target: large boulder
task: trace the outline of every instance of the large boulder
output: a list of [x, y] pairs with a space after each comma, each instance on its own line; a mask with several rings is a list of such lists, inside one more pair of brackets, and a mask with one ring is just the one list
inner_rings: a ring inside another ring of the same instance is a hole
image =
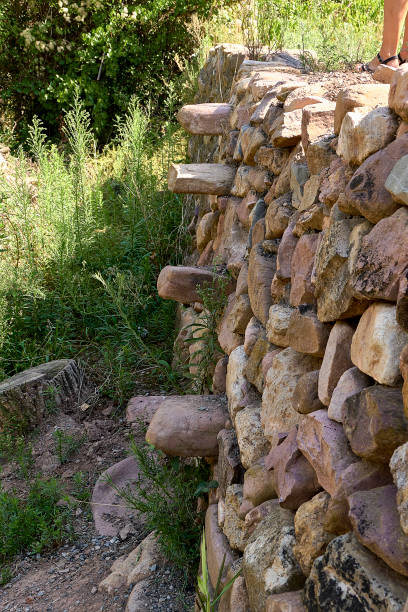
[[375, 379], [378, 383], [391, 386], [398, 385], [401, 380], [399, 361], [401, 351], [408, 342], [408, 334], [398, 324], [396, 320], [396, 309], [394, 305], [379, 302], [373, 304], [365, 311], [360, 320], [352, 340], [351, 353], [352, 362], [363, 372]]
[[358, 394], [353, 395], [345, 400], [343, 407], [342, 419], [343, 427], [354, 453], [362, 458], [376, 462], [388, 463], [395, 449], [399, 446], [408, 441], [408, 423], [404, 415], [402, 396], [400, 389], [376, 385], [365, 389]]
[[169, 397], [165, 399], [154, 415], [146, 434], [146, 441], [170, 456], [197, 457], [216, 457], [218, 453], [218, 446], [217, 435], [226, 425], [229, 419], [227, 404], [224, 396], [194, 395]]
[[408, 208], [401, 207], [392, 215], [379, 221], [369, 233], [363, 237], [354, 268], [352, 283], [354, 293], [357, 297], [393, 301], [397, 301], [400, 279], [404, 271], [408, 266], [408, 250], [406, 246], [408, 242]]
[[354, 206], [357, 211], [371, 222], [376, 223], [382, 219], [392, 214], [397, 210], [398, 206], [385, 186], [387, 178], [397, 161], [403, 156], [408, 154], [408, 133], [391, 142], [388, 146], [367, 158], [354, 174], [346, 189], [345, 194], [348, 201]]
[[304, 576], [293, 554], [293, 546], [295, 542], [295, 535], [293, 513], [274, 504], [270, 513], [257, 527], [250, 538], [244, 552], [243, 569], [245, 579], [247, 586], [250, 605], [253, 612], [264, 612], [267, 599], [269, 595], [298, 589], [302, 587], [304, 582]]
[[322, 491], [300, 506], [295, 515], [295, 525], [296, 543], [293, 550], [296, 557], [305, 575], [309, 576], [314, 560], [325, 552], [328, 543], [333, 539], [334, 535], [325, 530], [324, 525], [324, 521], [330, 498], [327, 492]]
[[329, 419], [326, 410], [319, 410], [304, 416], [299, 426], [297, 437], [297, 441], [299, 448], [315, 470], [319, 483], [330, 495], [334, 495], [341, 485], [343, 472], [347, 467], [359, 460], [352, 452], [341, 425]]
[[349, 510], [349, 515], [356, 537], [361, 543], [384, 561], [393, 569], [403, 575], [408, 577], [408, 536], [403, 533], [400, 523], [396, 500], [397, 489], [393, 484], [365, 491], [356, 492], [348, 498]]
[[406, 600], [408, 585], [408, 579], [393, 571], [379, 558], [359, 543], [353, 534], [347, 534], [332, 540], [323, 556], [317, 558], [313, 566], [311, 574], [305, 585], [305, 602], [307, 609], [322, 612], [342, 612], [346, 611], [355, 612], [402, 612]]
[[408, 536], [408, 443], [405, 443], [394, 451], [393, 455], [390, 462], [390, 466], [395, 485], [397, 488], [397, 503], [401, 526], [404, 534]]
[[264, 392], [263, 391], [261, 418], [265, 436], [270, 441], [272, 448], [278, 445], [281, 434], [289, 432], [292, 427], [300, 422], [302, 416], [292, 408], [291, 399], [298, 381], [303, 374], [318, 369], [320, 365], [320, 358], [299, 353], [288, 347], [275, 356], [266, 376]]

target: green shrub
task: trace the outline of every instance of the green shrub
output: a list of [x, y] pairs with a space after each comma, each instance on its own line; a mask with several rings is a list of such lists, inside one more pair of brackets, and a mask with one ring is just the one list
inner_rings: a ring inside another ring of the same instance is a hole
[[148, 445], [140, 447], [132, 440], [131, 452], [137, 460], [140, 471], [139, 479], [134, 489], [119, 489], [114, 487], [130, 508], [144, 514], [146, 521], [146, 530], [157, 532], [159, 544], [166, 558], [188, 574], [196, 572], [199, 555], [200, 537], [203, 521], [203, 514], [197, 512], [197, 500], [199, 495], [218, 485], [215, 481], [208, 483], [209, 467], [201, 460], [188, 461], [173, 457], [167, 457], [161, 452]]
[[213, 0], [138, 0], [127, 4], [120, 0], [29, 0], [3, 0], [0, 7], [0, 72], [1, 96], [16, 119], [20, 137], [24, 135], [35, 114], [39, 116], [54, 135], [61, 133], [64, 112], [69, 107], [77, 85], [88, 109], [99, 141], [107, 142], [112, 135], [113, 125], [112, 118], [125, 112], [132, 96], [136, 94], [144, 103], [150, 102], [156, 111], [161, 111], [165, 103], [169, 84], [180, 74], [185, 60], [195, 52], [199, 44], [196, 29], [189, 27], [195, 15], [207, 18], [229, 0], [220, 3]]

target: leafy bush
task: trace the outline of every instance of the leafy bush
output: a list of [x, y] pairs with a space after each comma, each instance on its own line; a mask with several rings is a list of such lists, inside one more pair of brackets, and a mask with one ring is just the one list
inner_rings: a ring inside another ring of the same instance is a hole
[[62, 540], [70, 535], [71, 529], [68, 508], [56, 506], [62, 495], [62, 489], [59, 483], [54, 479], [37, 479], [31, 485], [27, 498], [23, 500], [13, 493], [0, 490], [0, 563], [4, 562], [18, 553], [25, 551], [40, 553], [44, 550], [59, 544]]
[[167, 457], [161, 452], [148, 445], [140, 447], [132, 440], [131, 445], [131, 453], [136, 457], [140, 471], [139, 479], [134, 489], [120, 489], [113, 487], [131, 508], [145, 515], [147, 531], [155, 531], [158, 535], [159, 544], [167, 559], [186, 572], [192, 574], [197, 570], [203, 515], [197, 512], [197, 499], [201, 493], [208, 492], [209, 488], [218, 485], [215, 481], [208, 483], [208, 466], [201, 460], [186, 461], [175, 457]]
[[2, 100], [8, 103], [10, 112], [17, 119], [19, 135], [24, 135], [35, 114], [56, 134], [62, 130], [64, 112], [69, 106], [77, 85], [91, 115], [98, 139], [106, 142], [112, 134], [112, 117], [125, 112], [133, 94], [159, 112], [163, 107], [167, 97], [169, 85], [180, 73], [186, 60], [195, 52], [198, 45], [196, 29], [188, 26], [196, 15], [207, 17], [218, 10], [222, 4], [214, 0], [138, 0], [127, 4], [120, 0], [29, 0], [3, 0], [0, 7], [0, 76]]

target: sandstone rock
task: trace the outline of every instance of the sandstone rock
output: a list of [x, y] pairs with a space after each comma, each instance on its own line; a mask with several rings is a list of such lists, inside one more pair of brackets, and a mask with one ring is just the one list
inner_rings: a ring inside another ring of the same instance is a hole
[[272, 347], [265, 337], [259, 337], [256, 342], [252, 350], [245, 370], [245, 374], [249, 382], [254, 385], [259, 392], [262, 393], [264, 385], [264, 379], [262, 367], [262, 362], [267, 352], [276, 347]]
[[398, 207], [391, 195], [385, 186], [386, 181], [391, 171], [399, 159], [408, 153], [408, 133], [392, 142], [388, 146], [367, 158], [355, 173], [347, 187], [345, 193], [346, 197], [361, 214], [374, 224], [382, 219], [394, 213]]
[[[248, 595], [244, 578], [240, 575], [235, 580], [230, 589], [223, 596], [220, 601], [219, 608], [219, 612], [244, 612], [250, 612], [250, 609]], [[231, 581], [242, 567], [242, 558], [234, 562], [229, 568], [227, 572], [227, 581]]]
[[301, 207], [304, 195], [304, 190], [310, 177], [309, 170], [305, 158], [293, 161], [290, 165], [289, 184], [292, 194], [292, 204], [296, 209], [300, 209]]
[[122, 527], [136, 519], [140, 519], [140, 514], [129, 508], [124, 505], [120, 496], [116, 491], [128, 488], [131, 490], [138, 480], [140, 475], [138, 463], [134, 457], [129, 457], [115, 464], [102, 473], [96, 483], [92, 494], [91, 507], [96, 530], [99, 535], [114, 537], [117, 536]]
[[408, 242], [408, 208], [401, 207], [392, 215], [378, 222], [374, 227], [362, 240], [360, 250], [355, 263], [352, 284], [356, 296], [373, 299], [397, 301], [399, 284], [403, 272], [408, 266], [408, 250], [404, 247]]
[[390, 66], [384, 64], [380, 64], [375, 70], [373, 75], [373, 79], [381, 83], [390, 84], [393, 78], [394, 73], [397, 69]]
[[[247, 233], [240, 223], [238, 217], [238, 213], [240, 204], [240, 200], [236, 198], [228, 198], [224, 215], [220, 215], [219, 222], [219, 230], [220, 234], [213, 244], [214, 256], [214, 261], [218, 264], [227, 264], [227, 268], [233, 277], [237, 278], [240, 271], [244, 263], [244, 258], [247, 245]], [[220, 228], [220, 222], [223, 217], [223, 220]]]
[[303, 503], [311, 498], [320, 488], [316, 475], [312, 467], [300, 451], [296, 441], [297, 431], [297, 427], [293, 427], [290, 431], [284, 441], [274, 448], [271, 451], [265, 460], [265, 466], [269, 469], [273, 469], [275, 485], [279, 500], [280, 505], [291, 510], [297, 510]]
[[327, 344], [319, 376], [318, 392], [320, 401], [326, 406], [329, 406], [333, 392], [342, 374], [347, 370], [353, 366], [350, 353], [352, 340], [355, 330], [353, 326], [344, 321], [337, 321], [332, 329]]
[[268, 441], [265, 437], [261, 424], [261, 407], [259, 403], [254, 403], [238, 412], [235, 418], [235, 427], [237, 435], [238, 443], [240, 450], [242, 465], [247, 469], [254, 463], [268, 452], [270, 446]]
[[228, 400], [228, 409], [231, 418], [234, 424], [237, 412], [250, 404], [254, 398], [254, 392], [244, 374], [248, 359], [243, 346], [240, 346], [230, 354], [227, 368], [226, 387], [226, 393]]
[[[252, 312], [250, 308], [249, 300], [248, 296], [241, 296], [237, 299], [234, 293], [229, 296], [227, 305], [223, 315], [217, 327], [218, 341], [222, 350], [228, 355], [236, 348], [242, 344], [244, 340], [243, 335], [237, 332], [237, 328], [245, 330], [244, 323], [251, 318]], [[194, 342], [192, 348], [195, 352], [197, 349]]]
[[319, 175], [311, 175], [306, 182], [303, 187], [303, 191], [302, 195], [301, 200], [296, 202], [296, 206], [299, 211], [305, 211], [310, 209], [314, 205], [318, 202], [318, 197], [322, 180], [322, 177]]
[[[197, 288], [202, 288], [207, 286], [211, 286], [223, 277], [210, 270], [202, 268], [182, 266], [167, 266], [162, 269], [158, 278], [157, 285], [159, 296], [164, 299], [170, 299], [185, 304], [203, 301], [197, 292]], [[234, 288], [232, 283], [228, 283], [226, 288], [227, 294], [232, 292]]]
[[405, 415], [408, 419], [408, 345], [406, 345], [402, 351], [400, 357], [400, 370], [404, 381], [402, 390], [403, 398], [404, 405]]
[[266, 331], [269, 342], [281, 347], [285, 348], [289, 346], [288, 333], [289, 324], [294, 308], [290, 306], [282, 304], [275, 304], [270, 307], [269, 312], [269, 317], [266, 326]]
[[251, 225], [250, 218], [250, 214], [256, 204], [258, 200], [258, 194], [254, 191], [249, 191], [245, 197], [240, 201], [237, 211], [238, 219], [245, 229], [249, 230]]
[[262, 218], [255, 222], [251, 229], [251, 248], [259, 243], [263, 242], [265, 238], [265, 222], [264, 218]]
[[358, 459], [351, 451], [348, 442], [341, 425], [332, 421], [328, 418], [326, 410], [320, 410], [304, 416], [300, 422], [297, 437], [298, 446], [315, 470], [319, 483], [330, 495], [334, 495], [340, 485], [343, 471]]
[[301, 306], [292, 312], [289, 322], [287, 335], [289, 346], [300, 353], [304, 353], [319, 357], [323, 357], [330, 332], [331, 326], [327, 323], [322, 323], [310, 306]]
[[260, 221], [264, 221], [266, 210], [266, 204], [263, 198], [259, 198], [254, 208], [250, 214], [250, 220], [251, 224], [248, 239], [248, 250], [251, 251], [253, 247], [256, 247], [257, 243], [264, 238], [265, 228], [264, 224], [259, 224]]
[[352, 361], [360, 370], [373, 378], [381, 384], [390, 385], [398, 385], [401, 378], [399, 368], [399, 356], [404, 346], [408, 341], [408, 334], [400, 328], [395, 318], [396, 310], [394, 305], [377, 302], [371, 305], [361, 317], [352, 341], [351, 352]]
[[309, 144], [319, 139], [323, 136], [332, 133], [333, 131], [334, 112], [337, 104], [327, 101], [326, 102], [307, 106], [303, 108], [302, 115], [302, 144], [305, 151], [307, 151]]
[[340, 158], [336, 157], [331, 163], [328, 169], [323, 174], [323, 179], [321, 183], [319, 199], [323, 203], [330, 207], [334, 205], [341, 195], [345, 192], [346, 187], [353, 175], [352, 169]]
[[207, 266], [211, 265], [213, 258], [213, 249], [214, 241], [210, 240], [202, 252], [197, 262], [197, 266], [201, 267], [202, 266]]
[[339, 612], [345, 610], [356, 612], [400, 612], [404, 606], [408, 585], [406, 578], [388, 568], [385, 563], [359, 543], [353, 535], [349, 534], [334, 539], [328, 546], [326, 553], [315, 561], [311, 574], [305, 585], [305, 604], [307, 609], [328, 612]]
[[[326, 225], [330, 213], [328, 207], [319, 202], [317, 202], [307, 210], [300, 213], [297, 219], [293, 233], [300, 238], [305, 234], [309, 233], [312, 230], [316, 230], [320, 233], [323, 228], [323, 225]], [[316, 238], [316, 243], [314, 256], [316, 252], [322, 235], [319, 233]]]
[[317, 410], [323, 409], [324, 407], [318, 396], [318, 383], [320, 370], [315, 370], [304, 374], [300, 377], [292, 395], [292, 406], [295, 411], [301, 414], [308, 414]]
[[279, 245], [276, 262], [276, 277], [280, 280], [289, 281], [291, 277], [291, 261], [298, 241], [297, 237], [293, 235], [294, 223], [290, 222], [283, 235]]
[[93, 391], [83, 369], [72, 359], [61, 359], [48, 362], [26, 370], [4, 380], [0, 384], [0, 430], [5, 423], [10, 423], [10, 414], [16, 424], [20, 423], [24, 427], [35, 427], [48, 413], [63, 409], [72, 411], [86, 401]]
[[305, 575], [309, 576], [314, 560], [325, 552], [327, 545], [335, 537], [324, 529], [324, 520], [327, 510], [330, 498], [327, 492], [323, 491], [316, 495], [309, 501], [307, 501], [300, 506], [295, 515], [295, 523], [296, 543], [293, 550], [295, 556]]
[[351, 273], [350, 269], [353, 265], [353, 251], [358, 252], [362, 237], [370, 228], [366, 222], [361, 223], [360, 219], [338, 219], [331, 217], [329, 226], [322, 234], [322, 238], [319, 243], [315, 258], [315, 292], [317, 300], [317, 310], [318, 318], [322, 321], [333, 321], [344, 318], [349, 318], [362, 313], [367, 306], [367, 301], [354, 298], [350, 284]]
[[267, 612], [305, 612], [305, 608], [303, 604], [303, 590], [296, 591], [283, 593], [272, 595], [267, 599], [265, 611]]
[[[273, 511], [276, 506], [279, 506], [279, 503], [277, 499], [272, 499], [264, 502], [258, 506], [248, 511], [245, 515], [244, 526], [245, 536], [248, 540], [249, 536], [253, 533], [261, 521], [262, 521]], [[243, 514], [242, 509], [246, 502], [245, 499], [243, 505], [241, 508], [241, 515]]]
[[277, 176], [280, 175], [286, 164], [291, 154], [290, 149], [284, 149], [276, 147], [272, 147], [273, 155], [270, 163], [269, 168], [273, 174]]
[[373, 384], [373, 380], [368, 376], [362, 372], [356, 367], [351, 367], [342, 374], [333, 392], [328, 409], [328, 414], [329, 418], [338, 422], [342, 423], [342, 411], [345, 400]]
[[251, 307], [254, 314], [265, 326], [268, 319], [269, 308], [271, 304], [270, 286], [276, 270], [276, 256], [267, 252], [263, 249], [261, 244], [257, 244], [251, 251], [249, 260], [248, 283], [248, 290]]
[[296, 245], [291, 262], [291, 279], [290, 302], [291, 306], [299, 306], [302, 304], [312, 304], [315, 302], [314, 289], [311, 282], [312, 271], [314, 266], [314, 261], [319, 239], [319, 234], [303, 234], [300, 238]]
[[383, 148], [392, 141], [395, 137], [398, 126], [398, 121], [396, 115], [386, 106], [370, 110], [364, 107], [353, 112], [348, 112], [344, 117], [340, 131], [337, 149], [337, 155], [342, 156], [347, 163], [356, 165], [360, 165], [367, 157]]
[[403, 532], [400, 525], [396, 501], [397, 488], [393, 485], [388, 485], [367, 491], [356, 492], [348, 498], [349, 508], [349, 516], [357, 539], [365, 546], [384, 561], [390, 567], [404, 576], [408, 576], [408, 537]]
[[408, 159], [408, 155], [403, 155], [396, 163], [389, 174], [385, 183], [385, 187], [391, 194], [395, 201], [403, 204], [408, 205], [408, 187], [406, 179], [406, 172]]
[[304, 108], [306, 106], [312, 105], [316, 105], [320, 103], [326, 103], [327, 99], [318, 95], [314, 95], [313, 93], [309, 93], [305, 92], [305, 88], [302, 87], [300, 93], [298, 89], [292, 92], [287, 97], [284, 103], [284, 112], [289, 112]]
[[[277, 114], [283, 111], [277, 103], [275, 92], [272, 90], [264, 95], [261, 101], [257, 105], [250, 117], [250, 126], [261, 126], [264, 122], [269, 112], [270, 111]], [[260, 163], [259, 160], [255, 160], [257, 164]]]
[[214, 372], [212, 384], [212, 388], [213, 394], [218, 395], [226, 393], [226, 378], [228, 361], [228, 357], [229, 356], [225, 355], [218, 360], [215, 367]]
[[245, 164], [251, 165], [255, 165], [254, 157], [257, 151], [266, 141], [266, 135], [261, 128], [257, 127], [247, 126], [243, 126], [241, 129], [241, 143], [243, 154], [243, 160]]
[[249, 357], [256, 343], [259, 338], [266, 339], [266, 334], [265, 329], [256, 317], [252, 317], [247, 326], [245, 332], [245, 336], [244, 349], [247, 356]]
[[255, 167], [249, 167], [248, 177], [249, 185], [250, 189], [253, 189], [260, 194], [264, 194], [268, 190], [272, 183], [273, 178], [271, 174], [266, 170], [261, 168]]
[[397, 495], [396, 497], [401, 527], [405, 535], [408, 536], [408, 443], [406, 443], [394, 451], [393, 455], [390, 462], [390, 466], [395, 485], [397, 488]]
[[268, 204], [273, 200], [291, 191], [290, 178], [291, 169], [293, 163], [305, 164], [305, 158], [303, 148], [300, 142], [297, 146], [292, 149], [279, 175], [275, 180], [269, 193], [265, 196], [265, 200]]
[[372, 462], [364, 460], [360, 460], [348, 466], [340, 476], [340, 483], [337, 490], [330, 499], [326, 513], [324, 525], [326, 530], [337, 535], [341, 535], [353, 529], [348, 515], [349, 509], [347, 498], [355, 492], [370, 490], [380, 486], [384, 486], [392, 483], [392, 479], [390, 471], [387, 465]]
[[243, 565], [243, 570], [248, 592], [251, 609], [255, 612], [264, 612], [267, 599], [269, 595], [298, 589], [302, 587], [304, 581], [304, 577], [293, 555], [292, 547], [295, 542], [293, 516], [291, 512], [275, 506], [269, 515], [260, 523], [251, 536], [244, 552]]
[[182, 164], [176, 164], [172, 163], [169, 168], [168, 175], [168, 186], [169, 190], [175, 193], [209, 194], [218, 195], [226, 195], [230, 192], [235, 176], [236, 168], [222, 164], [212, 163]]
[[337, 97], [334, 121], [334, 131], [337, 136], [340, 132], [342, 123], [346, 113], [351, 112], [360, 107], [365, 107], [372, 108], [388, 106], [388, 102], [389, 86], [381, 84], [365, 84], [351, 86], [340, 91]]
[[242, 482], [243, 474], [243, 468], [240, 459], [240, 455], [238, 443], [234, 429], [223, 429], [218, 433], [217, 438], [219, 448], [217, 465], [215, 469], [215, 475], [218, 485], [220, 498], [225, 498], [228, 486]]
[[302, 110], [300, 109], [290, 112], [284, 113], [278, 116], [271, 127], [269, 135], [270, 141], [274, 147], [286, 148], [295, 146], [301, 139], [302, 114]]
[[273, 472], [265, 467], [265, 460], [262, 458], [254, 464], [245, 472], [244, 479], [243, 495], [245, 500], [250, 502], [253, 508], [267, 501], [277, 497]]
[[223, 526], [223, 531], [228, 540], [230, 545], [233, 550], [238, 550], [243, 551], [246, 543], [244, 539], [244, 521], [239, 516], [239, 509], [241, 505], [243, 497], [242, 492], [243, 486], [239, 484], [229, 485], [226, 491], [225, 504], [225, 516]]
[[265, 436], [270, 442], [273, 449], [277, 445], [281, 434], [289, 432], [292, 427], [299, 423], [302, 417], [292, 407], [291, 401], [294, 390], [301, 376], [307, 372], [315, 370], [320, 367], [320, 360], [315, 357], [299, 353], [291, 348], [287, 348], [274, 357], [273, 363], [266, 376], [265, 387], [262, 398], [262, 424]]
[[265, 219], [265, 224], [266, 228], [265, 237], [267, 239], [273, 239], [282, 237], [290, 221], [290, 219], [294, 212], [294, 209], [291, 205], [291, 194], [287, 193], [271, 202], [266, 212]]
[[326, 168], [328, 168], [333, 160], [337, 159], [332, 149], [333, 135], [329, 134], [317, 139], [309, 144], [306, 153], [306, 159], [311, 175], [318, 175]]
[[359, 393], [347, 398], [343, 404], [342, 419], [344, 431], [348, 438], [352, 449], [355, 454], [371, 461], [388, 463], [395, 449], [399, 446], [408, 441], [408, 423], [405, 418], [401, 390], [377, 385], [365, 389]]
[[224, 586], [227, 580], [227, 573], [228, 569], [237, 558], [237, 554], [231, 550], [228, 541], [226, 537], [218, 525], [218, 519], [217, 504], [211, 504], [206, 511], [205, 524], [205, 529], [207, 556], [207, 565], [212, 587], [216, 587], [219, 574], [224, 557], [225, 556], [224, 570], [222, 576], [221, 584]]
[[131, 592], [128, 600], [126, 605], [125, 612], [137, 612], [149, 606], [149, 602], [146, 593], [152, 580], [146, 579], [135, 585]]
[[197, 227], [196, 237], [197, 239], [197, 248], [200, 253], [202, 253], [209, 242], [213, 238], [215, 238], [215, 233], [219, 215], [219, 212], [210, 212], [203, 215]]
[[229, 119], [233, 108], [229, 104], [211, 103], [202, 104], [186, 105], [181, 108], [177, 115], [177, 119], [184, 129], [192, 134], [211, 135], [215, 135], [222, 134], [229, 124]]
[[397, 70], [396, 70], [391, 81], [389, 92], [388, 104], [392, 110], [394, 110], [404, 121], [408, 121], [408, 100], [406, 90], [406, 85], [408, 81], [408, 75], [407, 66], [403, 65]]
[[231, 195], [239, 197], [245, 197], [251, 188], [249, 180], [249, 172], [252, 167], [241, 165], [238, 169], [235, 178], [233, 186], [231, 190]]
[[197, 456], [206, 457], [218, 455], [218, 448], [217, 435], [225, 426], [228, 416], [226, 404], [222, 396], [209, 396], [188, 395], [171, 397], [165, 399], [153, 417], [146, 434], [146, 441], [169, 455], [189, 457]]
[[241, 268], [237, 279], [236, 290], [236, 296], [238, 297], [241, 295], [248, 293], [248, 265], [245, 261]]

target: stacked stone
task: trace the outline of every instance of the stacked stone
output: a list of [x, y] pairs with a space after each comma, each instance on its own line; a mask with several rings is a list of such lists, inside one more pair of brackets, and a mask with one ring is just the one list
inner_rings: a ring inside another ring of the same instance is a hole
[[[202, 315], [197, 287], [214, 280], [226, 267], [232, 279], [228, 286], [229, 300], [219, 327], [219, 342], [224, 354], [215, 367], [213, 391], [218, 395], [218, 418], [207, 415], [208, 431], [218, 442], [218, 449], [211, 451], [218, 488], [207, 511], [206, 532], [210, 575], [214, 585], [225, 553], [225, 582], [241, 564], [244, 572], [221, 602], [222, 611], [290, 611], [309, 610], [402, 611], [408, 596], [408, 177], [408, 66], [393, 72], [391, 84], [365, 82], [345, 88], [331, 101], [329, 80], [311, 83], [295, 59], [278, 54], [266, 62], [241, 61], [228, 102], [188, 106], [180, 111], [180, 122], [190, 133], [217, 135], [217, 153], [212, 164], [174, 165], [168, 183], [175, 192], [205, 194], [207, 206], [196, 227], [197, 267], [165, 267], [158, 280], [159, 295], [184, 303], [178, 346], [182, 348], [187, 325]], [[158, 426], [153, 418], [147, 437], [159, 446], [168, 453], [170, 445], [165, 429], [172, 416], [168, 409]], [[184, 428], [192, 438], [195, 424], [184, 411]], [[220, 398], [224, 391], [228, 401], [228, 414]]]

